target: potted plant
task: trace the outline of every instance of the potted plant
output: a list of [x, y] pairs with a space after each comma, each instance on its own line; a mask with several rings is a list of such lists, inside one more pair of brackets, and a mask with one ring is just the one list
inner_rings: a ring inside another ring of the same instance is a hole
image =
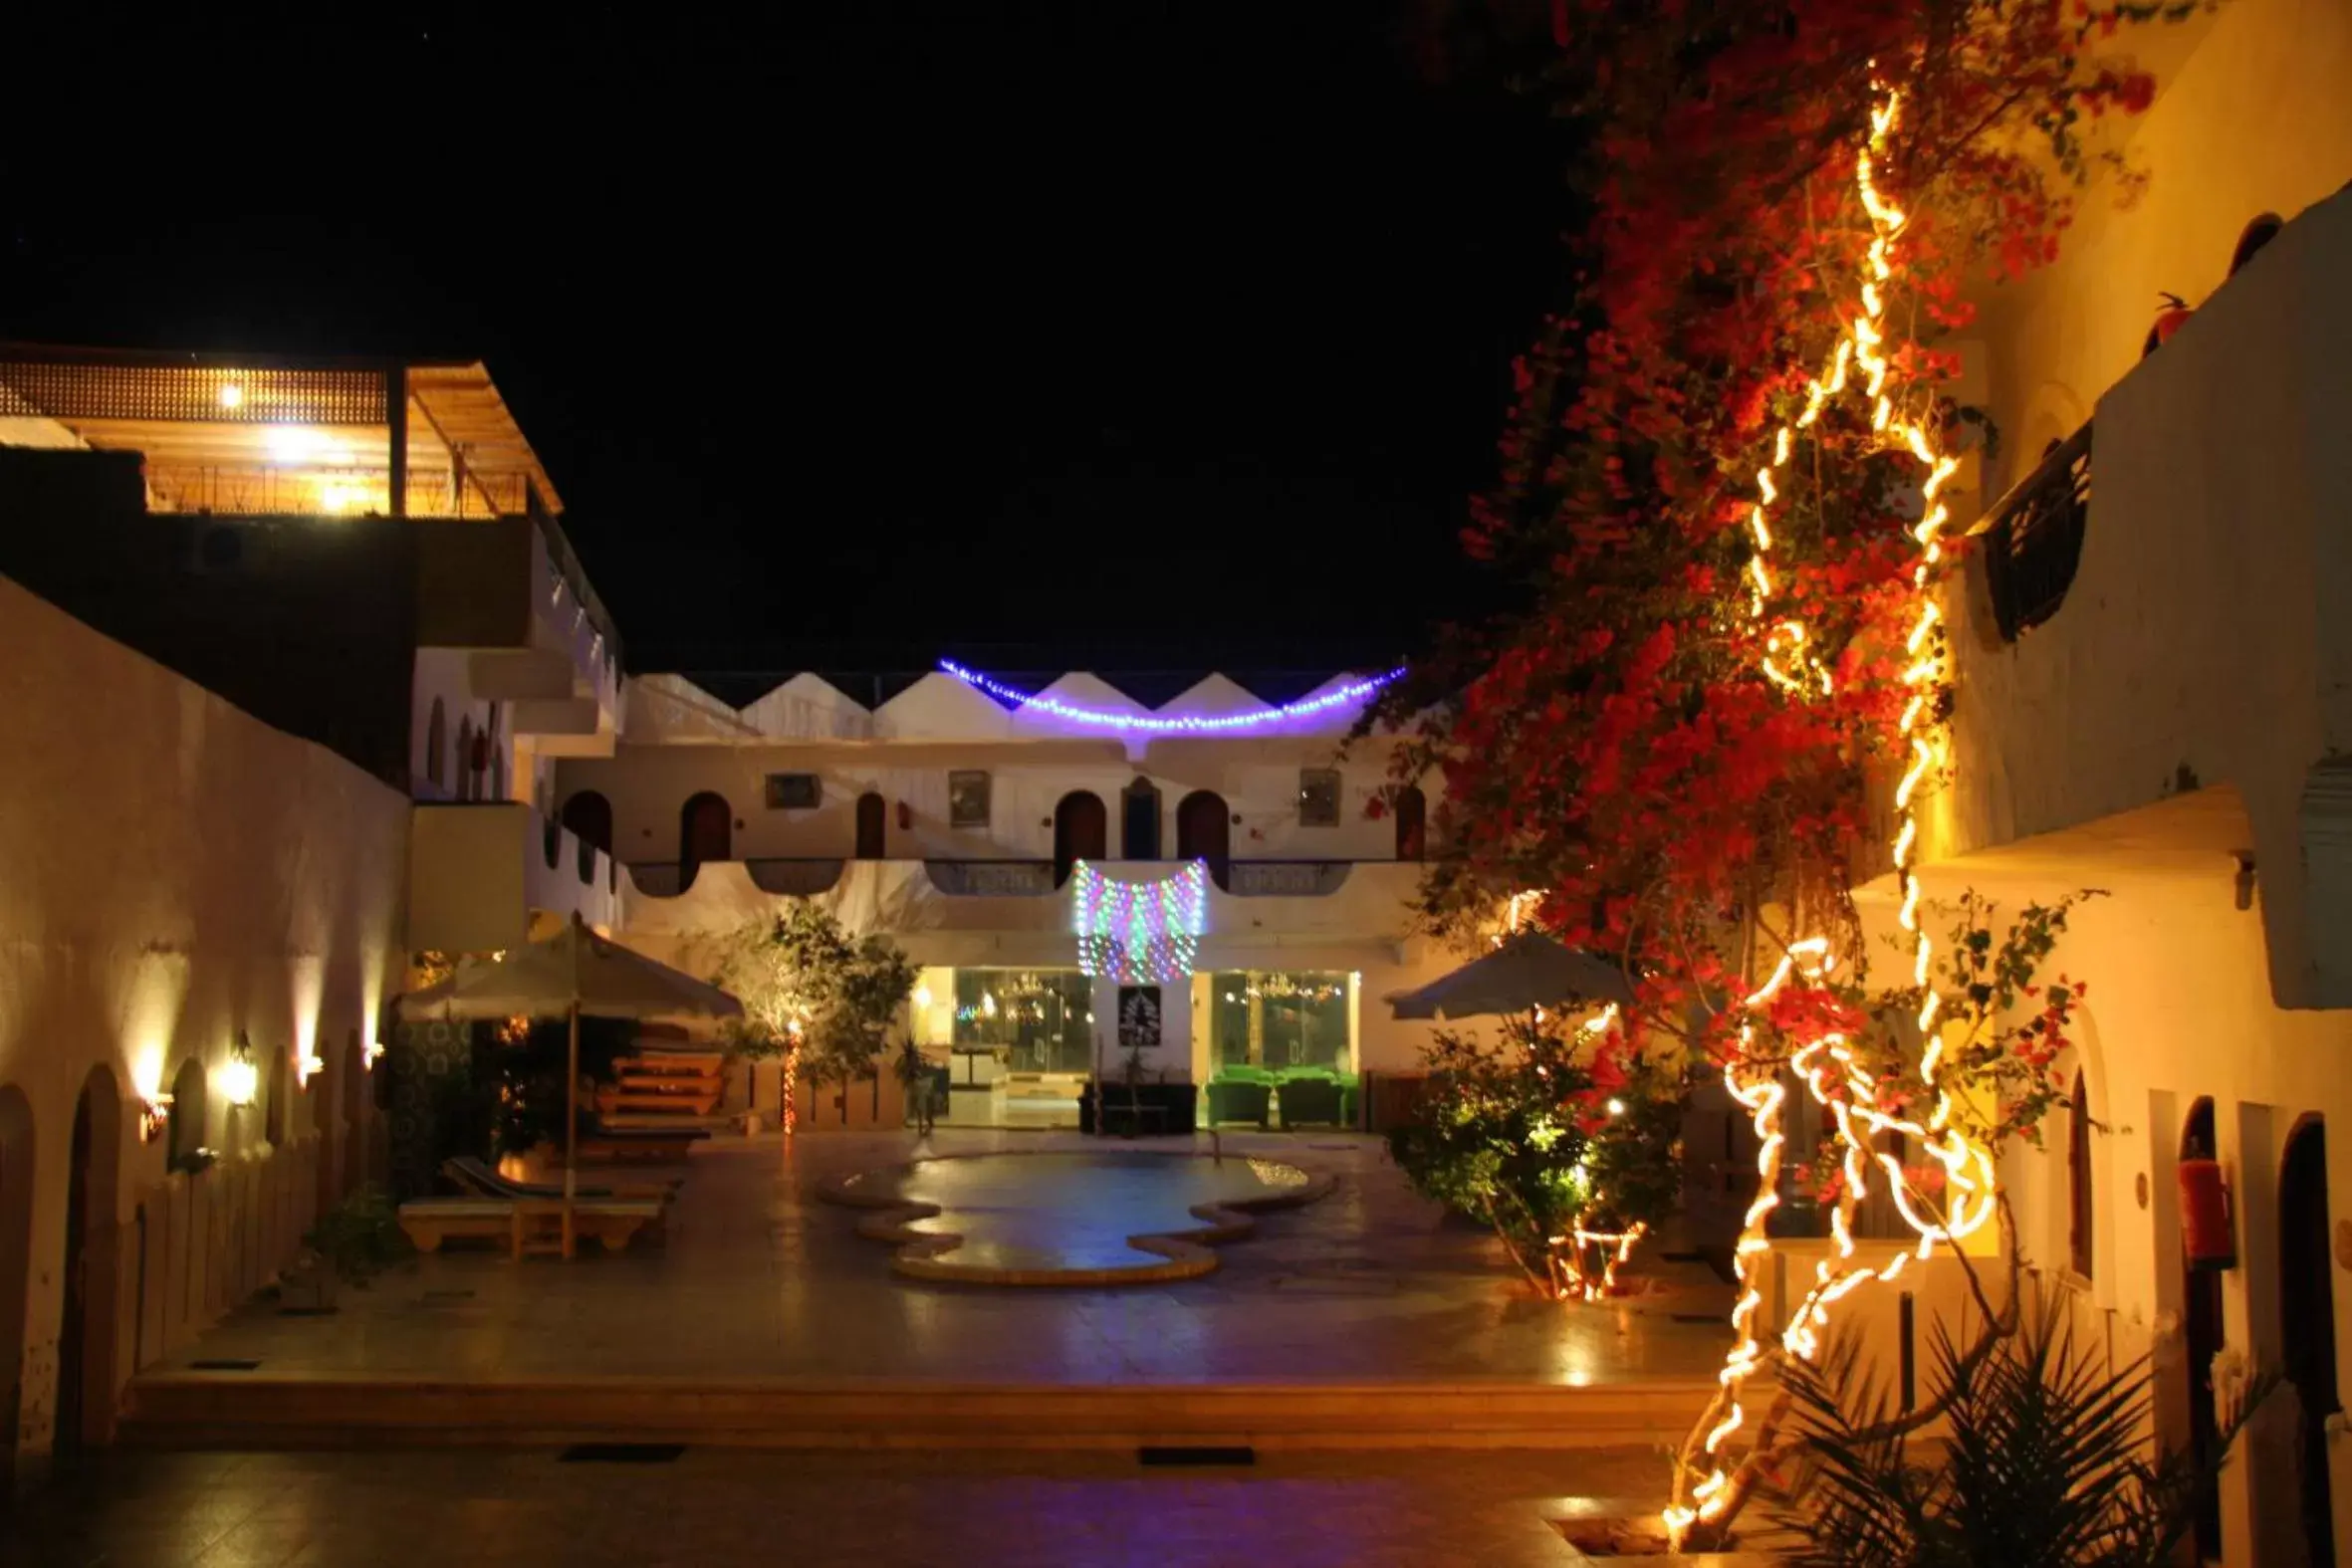
[[280, 1283], [280, 1311], [292, 1313], [321, 1313], [335, 1310], [340, 1283], [365, 1289], [371, 1279], [407, 1255], [411, 1245], [399, 1226], [396, 1209], [382, 1189], [370, 1183], [359, 1188], [322, 1216], [304, 1237], [305, 1249]]

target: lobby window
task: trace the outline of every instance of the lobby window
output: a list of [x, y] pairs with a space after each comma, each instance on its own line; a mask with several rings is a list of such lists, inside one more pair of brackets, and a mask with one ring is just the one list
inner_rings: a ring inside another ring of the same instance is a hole
[[1218, 972], [1211, 977], [1211, 1019], [1213, 1056], [1218, 1065], [1275, 1068], [1318, 1066], [1344, 1070], [1349, 1064], [1349, 976], [1342, 972]]
[[818, 809], [822, 802], [822, 784], [819, 775], [804, 773], [768, 774], [765, 779], [765, 799], [768, 809]]
[[1337, 769], [1305, 769], [1300, 771], [1298, 792], [1298, 818], [1301, 826], [1336, 827], [1339, 823], [1341, 795], [1341, 775]]
[[1092, 1065], [1094, 1025], [1091, 1010], [1092, 980], [1075, 970], [959, 969], [954, 972], [953, 1049], [959, 1054], [994, 1053], [1010, 1072], [1085, 1072]]
[[951, 771], [948, 776], [949, 818], [951, 827], [962, 828], [987, 827], [991, 819], [991, 775], [984, 771]]

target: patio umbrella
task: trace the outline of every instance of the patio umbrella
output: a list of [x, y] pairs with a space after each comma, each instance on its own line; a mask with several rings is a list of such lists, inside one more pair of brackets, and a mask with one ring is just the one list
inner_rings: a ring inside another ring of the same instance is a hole
[[406, 1017], [502, 1018], [514, 1015], [569, 1018], [565, 1166], [564, 1250], [568, 1257], [573, 1252], [573, 1206], [577, 1191], [577, 1119], [581, 1017], [733, 1016], [743, 1012], [740, 1003], [725, 992], [588, 931], [576, 913], [566, 927], [551, 937], [487, 960], [465, 959], [445, 980], [400, 999], [399, 1011]]
[[1607, 959], [1567, 946], [1540, 932], [1522, 931], [1490, 953], [1414, 991], [1387, 996], [1396, 1019], [1457, 1019], [1474, 1016], [1521, 1013], [1574, 1002], [1612, 1002], [1628, 1005], [1634, 1001], [1633, 990], [1621, 970]]

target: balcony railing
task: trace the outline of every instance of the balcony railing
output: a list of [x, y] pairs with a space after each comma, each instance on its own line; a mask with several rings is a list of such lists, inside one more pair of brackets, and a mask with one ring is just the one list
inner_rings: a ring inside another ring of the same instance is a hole
[[2079, 564], [2088, 522], [2092, 428], [2088, 421], [2077, 433], [2049, 449], [2038, 466], [1994, 506], [1985, 532], [1987, 579], [1997, 623], [2004, 640], [2013, 642], [2025, 631], [2048, 620], [2061, 606]]
[[762, 891], [770, 894], [806, 897], [828, 891], [839, 882], [846, 863], [843, 858], [792, 858], [770, 857], [748, 859], [743, 862], [750, 880]]
[[1234, 860], [1228, 863], [1225, 891], [1237, 897], [1326, 897], [1335, 894], [1348, 878], [1354, 862], [1325, 860]]
[[1056, 891], [1055, 864], [1049, 860], [925, 860], [925, 872], [937, 891], [946, 896], [996, 897], [1020, 897], [1050, 895]]

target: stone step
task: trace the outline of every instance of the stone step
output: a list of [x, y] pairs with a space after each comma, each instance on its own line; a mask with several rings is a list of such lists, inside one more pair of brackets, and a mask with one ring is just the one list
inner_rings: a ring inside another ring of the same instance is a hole
[[117, 1440], [128, 1445], [190, 1449], [386, 1448], [427, 1446], [538, 1447], [588, 1440], [811, 1449], [1121, 1449], [1146, 1446], [1247, 1446], [1270, 1450], [1424, 1449], [1567, 1449], [1679, 1444], [1701, 1413], [1713, 1384], [1681, 1380], [1648, 1380], [1579, 1388], [1510, 1384], [995, 1386], [890, 1380], [844, 1383], [599, 1379], [475, 1382], [176, 1371], [147, 1374], [134, 1381]]

